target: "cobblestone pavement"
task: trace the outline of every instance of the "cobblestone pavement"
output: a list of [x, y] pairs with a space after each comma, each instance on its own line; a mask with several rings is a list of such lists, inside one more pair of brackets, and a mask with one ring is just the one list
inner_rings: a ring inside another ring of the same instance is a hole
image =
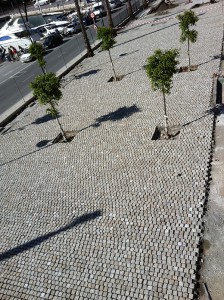
[[179, 44], [179, 30], [177, 20], [173, 19], [153, 26], [148, 24], [129, 29], [125, 28], [117, 37], [117, 43], [111, 51], [117, 73], [125, 76], [120, 82], [106, 82], [112, 75], [108, 54], [100, 51], [92, 58], [87, 59], [69, 74], [67, 84], [63, 89], [63, 98], [60, 103], [61, 122], [66, 130], [80, 130], [72, 142], [65, 144], [61, 143], [52, 145], [50, 141], [58, 135], [57, 123], [45, 116], [45, 108], [36, 105], [28, 109], [15, 119], [0, 136], [1, 170], [1, 224], [0, 228], [1, 242], [0, 299], [165, 299], [194, 299], [195, 295], [196, 274], [202, 225], [203, 207], [206, 197], [206, 186], [211, 152], [214, 117], [206, 112], [210, 108], [213, 80], [213, 74], [219, 70], [222, 33], [221, 2], [211, 6], [203, 6], [203, 10], [213, 8], [200, 15], [197, 29], [199, 33], [197, 43], [191, 46], [192, 64], [200, 64], [196, 72], [175, 74], [172, 92], [166, 100], [170, 125], [183, 125], [178, 139], [167, 141], [151, 141], [155, 126], [163, 123], [163, 108], [161, 95], [152, 91], [144, 70], [146, 59], [156, 49], [181, 48], [180, 65], [187, 65], [186, 44]]

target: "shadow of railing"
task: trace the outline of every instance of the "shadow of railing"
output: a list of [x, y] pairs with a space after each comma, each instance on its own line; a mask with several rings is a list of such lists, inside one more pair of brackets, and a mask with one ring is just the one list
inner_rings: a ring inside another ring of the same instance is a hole
[[[57, 119], [49, 114], [47, 114], [43, 116], [38, 118], [34, 121], [30, 123], [20, 127], [19, 128], [11, 129], [11, 127], [6, 128], [1, 134], [3, 135], [11, 133], [17, 131], [21, 131], [23, 130], [27, 127], [31, 125], [37, 125], [48, 122], [54, 120], [55, 120]], [[61, 117], [60, 115], [57, 117]]]
[[221, 59], [223, 57], [220, 55], [214, 55], [210, 60], [203, 62], [197, 65], [200, 66], [206, 64], [212, 61], [217, 59]]
[[128, 40], [124, 42], [118, 43], [117, 44], [113, 46], [113, 48], [118, 47], [125, 44], [141, 38], [152, 34], [166, 29], [177, 25], [180, 23], [174, 23], [174, 24], [158, 29], [148, 33], [142, 35], [132, 39]]
[[39, 245], [49, 239], [61, 233], [71, 229], [79, 225], [102, 216], [102, 210], [98, 210], [92, 213], [88, 213], [76, 218], [68, 224], [56, 230], [36, 238], [23, 244], [13, 248], [0, 254], [0, 261], [1, 261], [5, 260], [22, 253], [26, 251]]
[[182, 125], [182, 127], [183, 127], [187, 126], [204, 118], [209, 115], [213, 115], [211, 114], [218, 116], [216, 115], [224, 114], [224, 104], [218, 104], [213, 107], [209, 109], [201, 116], [197, 118]]
[[53, 144], [48, 144], [50, 145], [46, 145], [44, 148], [42, 145], [42, 148], [38, 149], [28, 153], [16, 158], [1, 164], [0, 165], [1, 166], [3, 166], [18, 160], [28, 156], [35, 153], [47, 148], [51, 146], [53, 146]]

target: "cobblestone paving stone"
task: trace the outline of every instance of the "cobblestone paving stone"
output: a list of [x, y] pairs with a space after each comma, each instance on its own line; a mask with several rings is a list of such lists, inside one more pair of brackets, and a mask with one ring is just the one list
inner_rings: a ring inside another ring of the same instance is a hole
[[[12, 122], [4, 133], [0, 135], [1, 171], [1, 244], [0, 299], [154, 299], [194, 299], [195, 293], [196, 273], [206, 188], [207, 174], [212, 142], [213, 116], [206, 113], [210, 106], [213, 73], [218, 72], [222, 35], [221, 4], [214, 4], [216, 8], [200, 15], [197, 27], [199, 34], [197, 43], [191, 46], [192, 64], [200, 64], [196, 72], [175, 74], [173, 90], [167, 100], [169, 123], [184, 125], [177, 140], [165, 141], [151, 141], [155, 126], [163, 123], [163, 110], [161, 94], [152, 92], [143, 67], [147, 58], [156, 49], [181, 48], [180, 65], [187, 65], [186, 44], [179, 44], [179, 29], [176, 20], [170, 20], [163, 24], [153, 25], [143, 25], [133, 29], [126, 29], [117, 36], [117, 43], [111, 51], [117, 73], [125, 76], [120, 82], [106, 83], [112, 75], [107, 52], [99, 52], [93, 57], [84, 61], [68, 75], [67, 80], [75, 74], [77, 78], [69, 82], [63, 89], [63, 98], [60, 103], [61, 122], [66, 130], [81, 130], [71, 143], [51, 145], [50, 141], [58, 135], [56, 121], [45, 118], [45, 109], [36, 105], [26, 110]], [[130, 115], [111, 120], [109, 114], [122, 108]]]

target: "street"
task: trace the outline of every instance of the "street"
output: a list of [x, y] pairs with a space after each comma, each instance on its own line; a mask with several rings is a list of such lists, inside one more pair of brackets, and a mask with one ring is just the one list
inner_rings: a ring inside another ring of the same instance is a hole
[[[1, 70], [0, 75], [0, 87], [1, 91], [0, 106], [0, 114], [1, 114], [15, 104], [21, 99], [27, 95], [30, 91], [29, 84], [35, 77], [37, 75], [41, 73], [41, 71], [36, 61], [25, 64], [19, 62], [9, 63], [7, 62], [0, 65]], [[48, 52], [45, 56], [46, 62], [47, 62], [46, 67], [47, 70], [56, 73], [59, 69], [63, 67], [75, 57], [81, 54], [85, 49], [83, 38], [81, 33], [77, 33], [73, 37], [64, 39], [64, 43], [60, 46]], [[115, 25], [119, 23], [121, 19], [121, 15], [124, 19], [127, 15], [127, 5], [123, 5], [120, 9], [116, 9], [112, 15]], [[87, 34], [89, 38], [91, 44], [93, 44], [96, 38], [96, 31], [91, 25], [87, 30]], [[103, 17], [104, 23], [107, 26], [107, 17]], [[98, 19], [98, 24], [102, 24], [102, 19]]]

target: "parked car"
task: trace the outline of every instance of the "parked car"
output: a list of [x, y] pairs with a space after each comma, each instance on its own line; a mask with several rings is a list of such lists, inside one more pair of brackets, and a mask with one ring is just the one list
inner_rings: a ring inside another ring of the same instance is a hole
[[43, 36], [41, 37], [45, 37], [53, 33], [57, 33], [58, 32], [62, 34], [64, 30], [64, 28], [70, 23], [67, 21], [55, 21], [50, 23], [42, 25], [41, 25], [37, 27], [31, 28], [34, 30], [38, 32]]
[[63, 33], [66, 35], [71, 35], [75, 34], [80, 31], [81, 31], [81, 28], [80, 23], [71, 23], [73, 24], [69, 24], [66, 28], [65, 26]]
[[24, 63], [33, 61], [34, 59], [30, 53], [25, 53], [20, 56], [20, 61]]
[[34, 7], [37, 8], [40, 6], [46, 5], [49, 4], [49, 0], [36, 0], [35, 4], [34, 2]]
[[54, 34], [51, 34], [44, 38], [43, 45], [44, 49], [50, 49], [55, 47], [58, 46], [63, 43], [63, 38], [60, 34], [56, 33], [52, 33]]
[[98, 18], [102, 17], [106, 15], [106, 11], [104, 7], [102, 2], [97, 2], [99, 3], [94, 4], [92, 8], [92, 12], [94, 13], [96, 18]]
[[55, 33], [55, 28], [52, 26], [47, 24], [45, 25], [41, 25], [37, 27], [33, 28], [43, 36], [41, 37], [45, 37], [53, 33]]
[[122, 6], [122, 2], [119, 0], [108, 0], [109, 4], [111, 9], [114, 9], [118, 7]]

